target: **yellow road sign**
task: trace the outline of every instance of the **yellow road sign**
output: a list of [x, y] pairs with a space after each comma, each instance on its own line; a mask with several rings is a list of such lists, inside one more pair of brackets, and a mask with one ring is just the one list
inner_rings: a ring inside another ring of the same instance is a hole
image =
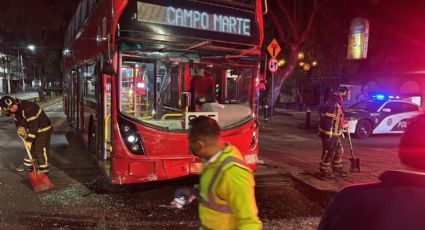
[[273, 39], [272, 41], [267, 48], [267, 49], [270, 54], [272, 58], [276, 58], [276, 56], [280, 53], [281, 49], [277, 41], [275, 40], [277, 39]]

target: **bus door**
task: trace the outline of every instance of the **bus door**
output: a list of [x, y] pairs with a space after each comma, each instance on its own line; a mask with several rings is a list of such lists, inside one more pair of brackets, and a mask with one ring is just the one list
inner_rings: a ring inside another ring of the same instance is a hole
[[71, 91], [72, 87], [71, 83], [72, 79], [72, 75], [71, 72], [69, 72], [65, 74], [65, 80], [63, 84], [64, 88], [64, 110], [68, 120], [69, 122], [71, 119], [71, 103], [72, 93]]
[[83, 133], [85, 132], [84, 117], [84, 105], [83, 100], [84, 82], [84, 78], [85, 66], [82, 66], [78, 68], [78, 76], [77, 80], [78, 88], [77, 86], [78, 98], [78, 109], [77, 124], [78, 124], [77, 128]]
[[71, 125], [74, 126], [78, 124], [78, 119], [77, 121], [78, 113], [77, 115], [78, 111], [78, 77], [77, 73], [74, 69], [72, 72], [71, 82], [72, 80], [71, 91], [71, 96], [70, 94], [71, 102], [70, 100], [71, 108]]
[[103, 92], [102, 96], [103, 106], [103, 119], [102, 119], [104, 123], [102, 127], [104, 128], [103, 132], [99, 132], [104, 134], [103, 139], [102, 153], [101, 160], [106, 160], [110, 158], [110, 156], [112, 149], [112, 125], [111, 120], [112, 122], [111, 115], [111, 76], [109, 75], [103, 74], [102, 77], [102, 86]]
[[123, 62], [123, 65], [121, 69], [121, 88], [120, 105], [120, 109], [124, 112], [134, 117], [141, 118], [151, 118], [153, 114], [148, 112], [153, 108], [152, 106], [154, 98], [152, 91], [148, 89], [148, 73], [151, 73], [154, 66], [152, 63], [148, 64], [143, 62]]

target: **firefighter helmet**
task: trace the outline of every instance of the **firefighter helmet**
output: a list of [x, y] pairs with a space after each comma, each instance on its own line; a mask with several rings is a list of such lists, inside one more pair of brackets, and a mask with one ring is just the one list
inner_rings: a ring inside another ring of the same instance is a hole
[[351, 95], [351, 93], [348, 87], [344, 86], [340, 86], [335, 93], [335, 94], [339, 96], [344, 100], [349, 100]]
[[13, 97], [9, 96], [5, 96], [0, 99], [0, 107], [4, 109], [9, 109], [13, 107], [13, 105], [17, 104], [17, 99]]

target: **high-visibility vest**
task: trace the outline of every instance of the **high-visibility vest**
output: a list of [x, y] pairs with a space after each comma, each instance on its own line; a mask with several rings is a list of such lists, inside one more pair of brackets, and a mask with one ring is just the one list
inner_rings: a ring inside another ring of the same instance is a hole
[[[261, 221], [258, 218], [258, 210], [255, 202], [254, 189], [255, 184], [252, 170], [246, 165], [241, 154], [235, 147], [228, 145], [222, 151], [217, 160], [206, 165], [202, 170], [200, 176], [199, 201], [199, 209], [200, 229], [218, 229], [222, 230], [229, 229], [262, 229]], [[238, 196], [236, 200], [234, 196]]]

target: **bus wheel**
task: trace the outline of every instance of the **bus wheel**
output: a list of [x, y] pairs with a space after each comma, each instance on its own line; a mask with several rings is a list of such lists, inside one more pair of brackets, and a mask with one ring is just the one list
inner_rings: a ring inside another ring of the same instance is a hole
[[372, 133], [372, 125], [369, 121], [365, 120], [360, 120], [356, 126], [356, 130], [355, 131], [356, 137], [363, 139], [368, 138]]
[[90, 120], [88, 134], [88, 145], [89, 157], [94, 161], [98, 160], [97, 159], [96, 154], [96, 131], [93, 120]]

